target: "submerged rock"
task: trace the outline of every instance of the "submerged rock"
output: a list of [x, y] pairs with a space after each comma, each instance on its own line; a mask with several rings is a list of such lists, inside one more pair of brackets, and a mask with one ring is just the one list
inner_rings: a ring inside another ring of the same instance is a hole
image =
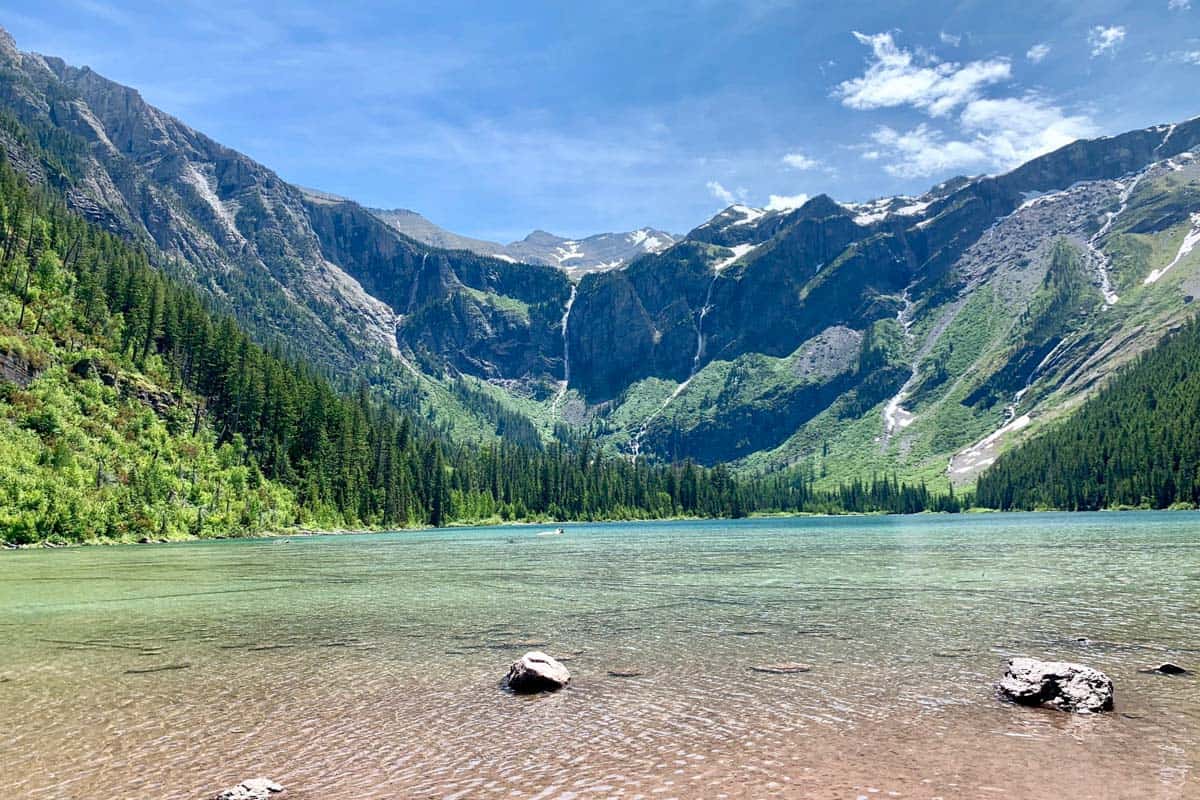
[[1169, 662], [1165, 662], [1156, 666], [1140, 669], [1138, 672], [1167, 675], [1182, 675], [1189, 674], [1189, 670], [1178, 665]]
[[266, 800], [273, 794], [283, 792], [283, 787], [277, 783], [265, 778], [255, 778], [246, 780], [235, 786], [218, 793], [213, 800]]
[[810, 665], [796, 662], [785, 662], [779, 663], [754, 666], [750, 667], [751, 671], [772, 674], [793, 674], [809, 672], [812, 668]]
[[1008, 660], [1006, 671], [997, 687], [1002, 696], [1019, 704], [1033, 706], [1045, 706], [1071, 712], [1088, 712], [1111, 711], [1113, 707], [1114, 688], [1112, 680], [1103, 672], [1081, 664], [1066, 662], [1052, 662], [1029, 658], [1016, 658]]
[[566, 687], [570, 681], [570, 673], [560, 662], [541, 651], [530, 651], [511, 665], [505, 683], [510, 690], [517, 693], [534, 693], [546, 691], [554, 691]]

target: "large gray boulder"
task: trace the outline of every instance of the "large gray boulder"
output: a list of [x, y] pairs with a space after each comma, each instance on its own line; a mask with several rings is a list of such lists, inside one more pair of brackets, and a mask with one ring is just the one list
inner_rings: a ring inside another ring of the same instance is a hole
[[1019, 704], [1033, 706], [1044, 706], [1072, 712], [1090, 712], [1111, 711], [1113, 707], [1114, 688], [1112, 680], [1103, 672], [1081, 664], [1066, 662], [1041, 661], [1037, 659], [1021, 657], [1008, 660], [1005, 673], [997, 687], [1002, 696]]
[[225, 790], [216, 795], [214, 800], [267, 800], [273, 794], [283, 792], [283, 787], [277, 783], [265, 778], [255, 778], [243, 781], [238, 785]]
[[567, 686], [570, 681], [570, 674], [566, 667], [553, 658], [541, 651], [530, 651], [511, 665], [505, 683], [511, 691], [524, 694], [558, 690]]

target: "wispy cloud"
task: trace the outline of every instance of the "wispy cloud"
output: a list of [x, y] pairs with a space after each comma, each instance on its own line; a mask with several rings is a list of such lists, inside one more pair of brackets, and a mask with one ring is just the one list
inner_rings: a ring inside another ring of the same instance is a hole
[[925, 177], [952, 170], [982, 165], [986, 158], [983, 150], [972, 142], [948, 140], [942, 133], [923, 123], [906, 132], [899, 132], [888, 126], [880, 126], [870, 135], [874, 146], [864, 151], [864, 157], [868, 160], [888, 159], [883, 170], [896, 177], [907, 178]]
[[897, 47], [891, 32], [867, 35], [854, 31], [854, 36], [862, 43], [871, 47], [872, 53], [868, 68], [862, 76], [845, 81], [837, 87], [836, 92], [846, 107], [861, 110], [912, 105], [934, 116], [943, 116], [978, 96], [981, 89], [987, 85], [1007, 80], [1012, 75], [1009, 59], [994, 59], [964, 63], [940, 62], [927, 58], [921, 64], [913, 52]]
[[739, 202], [739, 197], [733, 192], [727, 189], [719, 182], [714, 180], [707, 181], [706, 187], [711, 195], [726, 205], [732, 205]]
[[939, 32], [939, 40], [944, 44], [954, 47], [959, 47], [963, 38], [961, 34], [953, 34], [943, 31]]
[[1191, 9], [1191, 4], [1190, 0], [1168, 0], [1168, 10], [1173, 11], [1185, 11]]
[[[933, 61], [932, 66], [918, 66], [915, 54], [897, 46], [891, 34], [855, 35], [860, 41], [871, 46], [873, 59], [862, 77], [843, 82], [838, 89], [848, 107], [866, 109], [909, 105], [952, 128], [948, 131], [925, 122], [905, 131], [889, 125], [878, 126], [860, 148], [863, 159], [882, 162], [885, 172], [900, 178], [927, 177], [952, 170], [1007, 169], [1096, 131], [1096, 127], [1087, 116], [1070, 114], [1047, 98], [1031, 91], [1017, 96], [986, 97], [983, 92], [1009, 80], [1012, 74], [1007, 58], [961, 65]], [[1046, 53], [1034, 53], [1034, 46], [1030, 60], [1040, 60]]]
[[784, 155], [781, 162], [792, 169], [803, 171], [812, 170], [822, 166], [822, 162], [803, 153], [799, 152], [792, 152]]
[[1042, 43], [1037, 43], [1029, 48], [1026, 53], [1026, 58], [1031, 62], [1036, 64], [1044, 60], [1051, 50], [1050, 44]]
[[1098, 25], [1089, 30], [1088, 41], [1092, 58], [1108, 53], [1114, 53], [1124, 40], [1126, 36], [1126, 27], [1117, 25], [1111, 26]]

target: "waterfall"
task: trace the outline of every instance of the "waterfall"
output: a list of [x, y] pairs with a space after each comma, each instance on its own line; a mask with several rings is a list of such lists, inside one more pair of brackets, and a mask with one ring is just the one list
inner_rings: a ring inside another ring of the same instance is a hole
[[414, 276], [406, 309], [405, 314], [411, 314], [415, 303], [421, 276], [424, 271], [429, 252], [427, 250], [423, 255], [420, 267]]
[[569, 297], [566, 304], [560, 325], [563, 348], [563, 379], [551, 405], [552, 414], [557, 412], [558, 407], [564, 397], [569, 386], [570, 376], [570, 360], [568, 330], [570, 314], [577, 295], [577, 286], [572, 283]]
[[1110, 232], [1114, 223], [1127, 209], [1131, 194], [1147, 170], [1143, 170], [1135, 175], [1129, 183], [1125, 184], [1117, 183], [1120, 188], [1118, 209], [1114, 212], [1108, 212], [1104, 224], [1085, 244], [1093, 258], [1098, 274], [1102, 294], [1106, 305], [1111, 306], [1119, 301], [1118, 295], [1113, 291], [1108, 269], [1110, 265], [1108, 257], [1097, 246], [1100, 239]]
[[697, 345], [690, 374], [688, 380], [692, 378], [699, 369], [700, 361], [704, 354], [705, 340], [703, 328], [705, 319], [711, 308], [711, 301], [713, 289], [720, 273], [716, 271], [709, 285], [703, 305], [700, 312], [697, 325]]

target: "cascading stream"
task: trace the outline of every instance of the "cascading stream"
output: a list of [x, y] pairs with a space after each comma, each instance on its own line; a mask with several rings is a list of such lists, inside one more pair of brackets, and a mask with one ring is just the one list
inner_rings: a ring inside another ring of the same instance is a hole
[[571, 311], [577, 295], [577, 286], [572, 283], [569, 297], [565, 306], [564, 313], [560, 323], [563, 351], [563, 378], [552, 402], [551, 409], [552, 414], [557, 413], [558, 408], [568, 389], [570, 380], [570, 357], [568, 329]]
[[414, 276], [413, 282], [410, 290], [410, 294], [406, 308], [405, 314], [411, 314], [415, 303], [421, 277], [424, 271], [429, 252], [427, 250], [423, 255], [420, 267]]

